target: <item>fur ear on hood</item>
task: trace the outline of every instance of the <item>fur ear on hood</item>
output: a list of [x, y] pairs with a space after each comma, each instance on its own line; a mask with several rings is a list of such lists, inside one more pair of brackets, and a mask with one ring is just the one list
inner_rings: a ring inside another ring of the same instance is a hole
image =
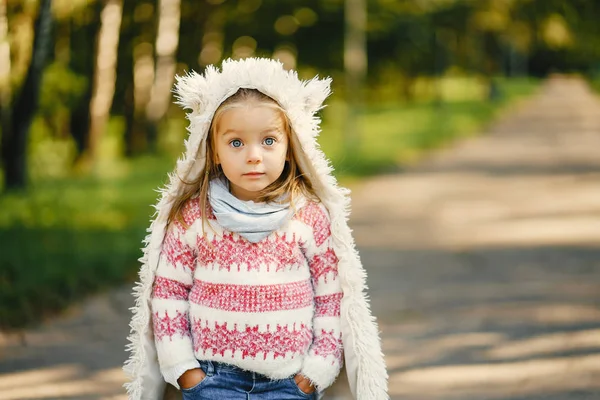
[[361, 263], [347, 222], [350, 205], [349, 191], [338, 186], [330, 165], [316, 142], [320, 129], [320, 120], [316, 114], [323, 106], [323, 102], [331, 93], [331, 78], [301, 81], [295, 71], [286, 71], [279, 61], [261, 58], [249, 58], [241, 60], [225, 60], [220, 70], [213, 66], [207, 67], [203, 74], [192, 72], [177, 78], [175, 88], [177, 103], [187, 110], [189, 136], [185, 142], [186, 151], [177, 164], [175, 173], [171, 174], [168, 185], [161, 190], [161, 197], [156, 206], [156, 213], [148, 231], [141, 261], [140, 280], [134, 290], [136, 301], [131, 322], [130, 344], [126, 348], [132, 353], [124, 368], [131, 381], [125, 385], [131, 400], [161, 400], [165, 384], [159, 371], [152, 329], [150, 306], [151, 292], [166, 226], [167, 217], [175, 200], [184, 188], [180, 179], [191, 182], [202, 173], [206, 159], [206, 139], [214, 113], [222, 102], [242, 88], [255, 89], [277, 101], [287, 114], [292, 128], [292, 143], [302, 172], [310, 179], [316, 193], [329, 212], [334, 249], [339, 259], [338, 270], [343, 293], [341, 308], [341, 327], [347, 374], [353, 395], [360, 400], [387, 400], [387, 375], [376, 322], [370, 312], [366, 292], [366, 274]]
[[305, 109], [308, 113], [314, 114], [323, 107], [323, 103], [327, 97], [331, 94], [330, 85], [331, 87], [331, 78], [322, 79], [314, 78], [308, 81], [303, 85], [302, 96], [304, 97]]
[[[236, 61], [230, 60], [223, 62], [223, 72], [221, 73], [213, 66], [208, 66], [203, 76], [193, 71], [183, 76], [176, 76], [175, 93], [179, 105], [195, 114], [203, 114], [215, 97], [212, 91], [216, 86], [226, 92], [231, 88], [243, 82], [272, 82], [264, 87], [270, 86], [275, 91], [274, 84], [283, 85], [287, 88], [286, 93], [280, 93], [280, 102], [287, 103], [294, 101], [304, 105], [303, 109], [307, 112], [313, 114], [322, 108], [323, 101], [331, 94], [331, 78], [321, 79], [316, 77], [308, 81], [300, 81], [295, 71], [286, 71], [282, 74], [283, 64], [264, 59], [246, 59], [246, 65], [254, 64], [255, 68], [239, 71], [239, 65]], [[253, 74], [261, 74], [259, 81]]]

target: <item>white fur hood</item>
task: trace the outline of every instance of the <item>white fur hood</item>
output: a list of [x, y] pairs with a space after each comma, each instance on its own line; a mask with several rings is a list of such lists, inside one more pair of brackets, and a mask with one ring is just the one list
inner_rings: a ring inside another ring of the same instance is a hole
[[155, 218], [148, 229], [138, 282], [134, 290], [136, 301], [131, 322], [130, 344], [126, 347], [131, 354], [124, 368], [131, 380], [126, 385], [130, 400], [157, 400], [162, 398], [165, 384], [159, 370], [152, 329], [150, 306], [151, 291], [168, 215], [173, 203], [183, 188], [178, 176], [187, 181], [196, 179], [205, 167], [206, 139], [213, 115], [222, 102], [241, 88], [254, 88], [277, 101], [286, 112], [293, 130], [292, 140], [297, 151], [298, 164], [311, 181], [316, 193], [329, 211], [335, 251], [339, 259], [339, 274], [344, 295], [341, 304], [341, 325], [347, 375], [354, 397], [359, 400], [387, 400], [387, 377], [377, 325], [370, 312], [366, 293], [365, 272], [360, 261], [347, 221], [349, 209], [349, 191], [338, 186], [328, 162], [316, 141], [320, 120], [316, 115], [330, 91], [331, 78], [300, 81], [295, 71], [286, 71], [280, 62], [268, 59], [250, 58], [242, 60], [225, 60], [220, 70], [210, 65], [202, 75], [193, 72], [177, 79], [175, 91], [180, 105], [188, 110], [189, 134], [184, 155], [177, 163], [176, 172], [170, 175], [169, 184], [161, 190], [161, 197], [156, 207]]

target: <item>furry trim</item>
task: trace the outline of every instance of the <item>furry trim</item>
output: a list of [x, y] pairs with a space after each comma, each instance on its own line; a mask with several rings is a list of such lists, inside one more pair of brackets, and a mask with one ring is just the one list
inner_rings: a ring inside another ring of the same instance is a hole
[[186, 150], [182, 158], [177, 161], [176, 172], [170, 175], [168, 185], [160, 191], [161, 195], [144, 244], [142, 264], [139, 274], [140, 280], [134, 289], [135, 303], [127, 349], [131, 354], [123, 369], [132, 380], [125, 385], [131, 400], [153, 400], [162, 398], [165, 382], [159, 371], [153, 336], [150, 307], [152, 285], [169, 212], [183, 188], [178, 176], [187, 181], [197, 178], [204, 168], [206, 157], [206, 139], [213, 115], [221, 103], [241, 88], [256, 89], [277, 101], [288, 115], [293, 130], [292, 141], [297, 153], [299, 167], [311, 181], [316, 193], [329, 211], [334, 247], [339, 259], [339, 274], [344, 295], [341, 305], [341, 324], [347, 374], [354, 398], [361, 400], [387, 400], [387, 375], [375, 318], [371, 315], [366, 294], [366, 275], [361, 263], [347, 222], [350, 204], [349, 191], [338, 186], [329, 163], [315, 141], [320, 131], [317, 113], [330, 93], [331, 78], [301, 81], [295, 71], [286, 71], [279, 61], [257, 58], [249, 58], [242, 60], [224, 60], [220, 71], [213, 66], [208, 66], [203, 75], [193, 72], [177, 78], [176, 89], [177, 103], [187, 110], [189, 136], [185, 142]]

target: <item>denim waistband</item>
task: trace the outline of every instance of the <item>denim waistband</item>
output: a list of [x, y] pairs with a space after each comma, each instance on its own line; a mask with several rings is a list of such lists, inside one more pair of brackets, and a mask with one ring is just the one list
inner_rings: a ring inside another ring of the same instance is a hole
[[209, 375], [216, 373], [220, 371], [226, 372], [231, 372], [239, 374], [258, 375], [258, 374], [240, 368], [234, 365], [215, 361], [205, 360], [199, 360], [200, 365], [203, 370]]

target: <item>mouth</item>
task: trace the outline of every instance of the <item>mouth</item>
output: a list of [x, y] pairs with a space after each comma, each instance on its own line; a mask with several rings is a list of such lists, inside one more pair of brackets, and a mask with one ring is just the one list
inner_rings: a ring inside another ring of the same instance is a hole
[[251, 173], [247, 173], [243, 175], [248, 176], [255, 177], [264, 175], [264, 173], [258, 172], [249, 172]]

